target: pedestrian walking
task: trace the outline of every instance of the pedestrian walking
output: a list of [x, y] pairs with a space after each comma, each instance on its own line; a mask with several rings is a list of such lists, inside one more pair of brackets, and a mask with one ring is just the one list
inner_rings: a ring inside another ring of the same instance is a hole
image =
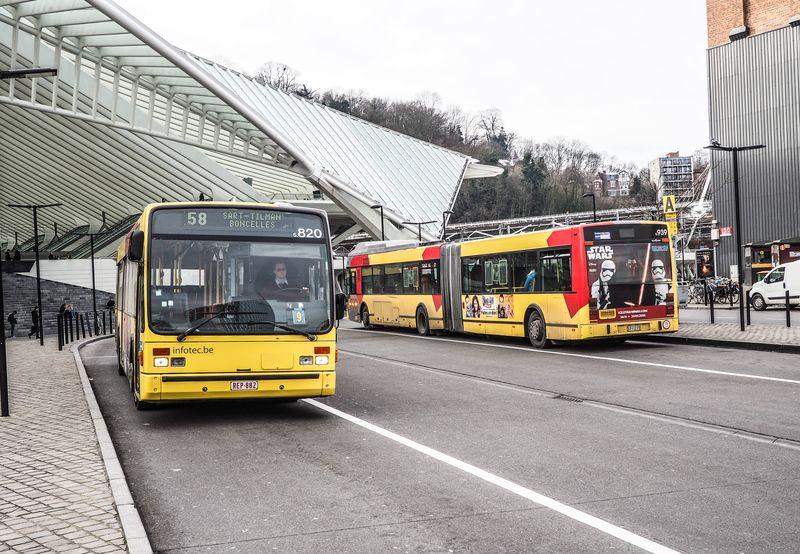
[[16, 315], [18, 311], [14, 310], [8, 316], [7, 320], [10, 326], [10, 333], [9, 338], [14, 338], [15, 334], [15, 328], [18, 322]]
[[21, 259], [21, 254], [19, 250], [18, 249], [14, 251], [13, 257], [13, 261], [20, 261]]
[[31, 313], [32, 322], [30, 330], [28, 334], [29, 339], [35, 334], [38, 339], [40, 331], [39, 324], [39, 314], [38, 307], [34, 307]]

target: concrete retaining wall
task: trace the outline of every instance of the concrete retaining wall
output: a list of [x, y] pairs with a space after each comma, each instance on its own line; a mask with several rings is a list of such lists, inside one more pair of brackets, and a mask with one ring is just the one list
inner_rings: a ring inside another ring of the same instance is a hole
[[[5, 305], [5, 313], [3, 317], [7, 336], [10, 331], [6, 319], [11, 312], [16, 309], [18, 322], [15, 334], [18, 337], [26, 337], [31, 327], [31, 311], [37, 304], [36, 289], [36, 278], [21, 274], [5, 273], [2, 275]], [[46, 334], [55, 334], [57, 327], [57, 314], [62, 303], [71, 303], [75, 309], [82, 313], [92, 312], [92, 290], [88, 288], [42, 279], [42, 292], [43, 324]], [[98, 311], [104, 310], [108, 300], [113, 299], [115, 295], [97, 290], [97, 301]]]

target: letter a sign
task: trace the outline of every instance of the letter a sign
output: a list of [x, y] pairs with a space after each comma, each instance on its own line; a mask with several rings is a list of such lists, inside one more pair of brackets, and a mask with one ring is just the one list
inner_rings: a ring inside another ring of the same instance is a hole
[[674, 195], [666, 195], [662, 198], [662, 202], [663, 210], [664, 214], [677, 214], [676, 203], [676, 199]]

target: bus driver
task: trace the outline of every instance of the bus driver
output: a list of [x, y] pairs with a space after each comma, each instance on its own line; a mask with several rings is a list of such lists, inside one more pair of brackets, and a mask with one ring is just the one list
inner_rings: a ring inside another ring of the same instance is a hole
[[257, 276], [255, 289], [259, 296], [265, 299], [271, 299], [287, 301], [301, 301], [307, 299], [308, 288], [292, 281], [289, 281], [287, 267], [286, 263], [282, 261], [275, 262], [271, 272], [264, 268]]

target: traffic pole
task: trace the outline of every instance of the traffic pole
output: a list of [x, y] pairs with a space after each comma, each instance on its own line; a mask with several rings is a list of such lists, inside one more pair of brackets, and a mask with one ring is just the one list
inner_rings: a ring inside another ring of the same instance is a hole
[[8, 380], [7, 369], [6, 346], [4, 300], [3, 283], [2, 261], [0, 258], [0, 331], [2, 331], [0, 334], [0, 417], [9, 417], [9, 403]]

